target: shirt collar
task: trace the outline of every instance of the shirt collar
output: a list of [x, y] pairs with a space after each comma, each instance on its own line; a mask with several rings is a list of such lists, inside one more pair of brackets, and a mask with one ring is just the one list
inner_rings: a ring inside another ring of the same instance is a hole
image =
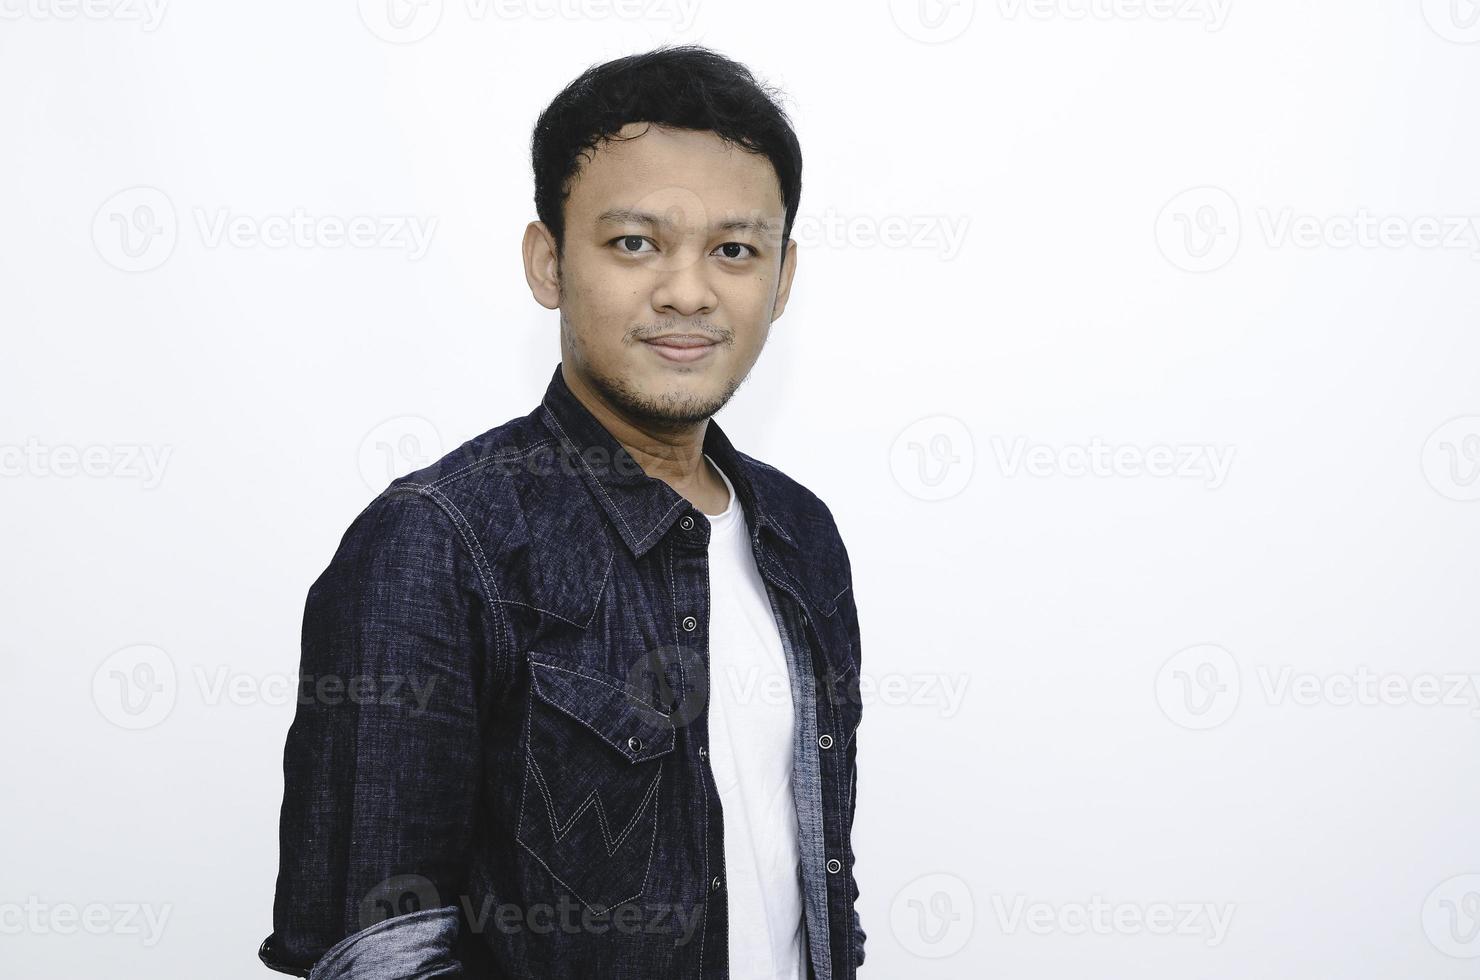
[[[650, 477], [569, 388], [564, 379], [561, 364], [557, 363], [541, 404], [542, 421], [559, 440], [598, 503], [632, 553], [639, 558], [654, 545], [691, 504], [664, 481]], [[751, 516], [750, 531], [753, 542], [759, 542], [761, 528], [766, 528], [795, 549], [795, 538], [773, 513], [767, 491], [753, 478], [752, 462], [737, 451], [713, 417], [707, 421], [703, 449], [729, 477], [747, 515]]]

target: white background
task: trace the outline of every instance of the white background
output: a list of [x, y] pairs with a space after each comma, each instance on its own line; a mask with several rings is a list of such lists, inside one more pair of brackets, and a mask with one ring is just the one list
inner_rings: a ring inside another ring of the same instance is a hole
[[[255, 948], [270, 930], [282, 758], [304, 597], [350, 520], [389, 479], [536, 405], [558, 357], [556, 318], [529, 299], [517, 246], [534, 207], [526, 151], [533, 118], [585, 66], [677, 38], [710, 44], [783, 87], [805, 152], [800, 268], [791, 304], [751, 378], [719, 419], [741, 448], [786, 470], [829, 502], [852, 552], [867, 679], [855, 845], [870, 978], [1469, 978], [1480, 955], [1480, 745], [1480, 605], [1480, 249], [1476, 111], [1480, 34], [1471, 0], [983, 3], [506, 3], [430, 0], [398, 29], [382, 0], [320, 4], [0, 0], [0, 321], [3, 325], [0, 692], [9, 796], [0, 851], [0, 972], [13, 977], [263, 977]], [[428, 247], [336, 245], [330, 221], [409, 219], [433, 229]], [[260, 240], [297, 209], [317, 231], [276, 247]], [[243, 230], [234, 242], [211, 233], [226, 218]]]

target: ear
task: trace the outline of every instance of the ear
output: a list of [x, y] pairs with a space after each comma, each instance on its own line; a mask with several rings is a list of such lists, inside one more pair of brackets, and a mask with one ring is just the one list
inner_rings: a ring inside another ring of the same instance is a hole
[[548, 309], [554, 310], [559, 308], [560, 294], [560, 273], [554, 238], [548, 228], [539, 220], [527, 225], [523, 238], [522, 251], [525, 275], [533, 296], [538, 303]]
[[785, 253], [781, 266], [777, 296], [771, 318], [773, 323], [782, 316], [787, 303], [798, 260], [798, 246], [794, 239], [788, 239]]

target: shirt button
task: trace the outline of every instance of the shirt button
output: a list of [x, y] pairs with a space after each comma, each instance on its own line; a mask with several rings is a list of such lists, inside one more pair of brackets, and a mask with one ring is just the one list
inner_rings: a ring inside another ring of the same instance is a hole
[[692, 631], [696, 629], [697, 621], [695, 617], [691, 616], [686, 616], [682, 622], [682, 626], [685, 631]]
[[833, 744], [833, 737], [828, 734], [821, 734], [818, 739], [818, 744], [821, 749], [826, 750], [831, 748]]
[[719, 876], [715, 876], [711, 882], [711, 891], [717, 891], [721, 885], [721, 879]]
[[841, 863], [836, 859], [831, 859], [827, 861], [826, 866], [828, 873], [835, 874], [841, 870]]
[[633, 736], [628, 739], [627, 744], [630, 750], [635, 752], [640, 750], [642, 747], [641, 739], [636, 736]]
[[700, 746], [698, 753], [701, 759], [707, 759], [707, 747], [703, 746]]
[[680, 522], [680, 525], [683, 530], [691, 530], [695, 526], [695, 522], [691, 516], [684, 516]]

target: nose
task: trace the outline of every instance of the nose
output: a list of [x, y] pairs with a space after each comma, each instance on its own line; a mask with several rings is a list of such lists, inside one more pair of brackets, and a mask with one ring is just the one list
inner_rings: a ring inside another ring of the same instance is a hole
[[709, 279], [711, 272], [701, 254], [689, 255], [686, 249], [681, 259], [661, 272], [652, 294], [652, 306], [656, 312], [685, 317], [713, 313], [719, 300]]

